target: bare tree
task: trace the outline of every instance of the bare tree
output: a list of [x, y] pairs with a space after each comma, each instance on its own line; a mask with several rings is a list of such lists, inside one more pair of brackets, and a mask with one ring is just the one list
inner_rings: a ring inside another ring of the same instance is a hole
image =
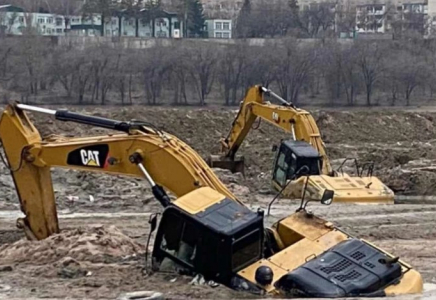
[[248, 65], [247, 58], [247, 47], [242, 44], [237, 44], [235, 45], [230, 45], [224, 49], [220, 52], [219, 63], [217, 68], [218, 80], [222, 86], [226, 105], [234, 105], [237, 99], [237, 92], [240, 87], [242, 82], [245, 69]]
[[355, 44], [354, 51], [356, 51], [357, 57], [357, 61], [363, 81], [365, 86], [366, 94], [366, 104], [371, 107], [372, 104], [371, 99], [376, 83], [381, 79], [384, 69], [384, 54], [385, 56], [384, 47], [380, 43], [374, 42], [370, 42], [366, 41], [364, 42], [356, 42]]
[[236, 23], [236, 33], [238, 37], [245, 38], [286, 36], [296, 25], [296, 12], [298, 8], [289, 5], [287, 0], [268, 0], [255, 1], [245, 0]]
[[314, 68], [317, 57], [317, 53], [314, 47], [306, 45], [303, 45], [294, 39], [286, 40], [284, 46], [277, 49], [277, 55], [275, 61], [275, 77], [280, 93], [282, 97], [291, 101], [292, 102], [297, 103], [302, 87], [306, 82]]
[[189, 52], [185, 48], [181, 48], [180, 51], [169, 57], [172, 57], [171, 62], [171, 71], [169, 72], [170, 80], [170, 84], [173, 88], [174, 94], [173, 99], [173, 103], [177, 105], [188, 105], [187, 89], [189, 78], [190, 59], [191, 57]]
[[299, 14], [298, 21], [298, 26], [304, 37], [316, 38], [319, 37], [325, 37], [334, 34], [335, 14], [335, 3], [329, 2], [323, 2], [321, 3], [312, 3], [307, 6], [309, 7], [304, 7]]
[[217, 54], [213, 45], [207, 44], [201, 44], [189, 49], [191, 50], [191, 64], [189, 72], [196, 92], [198, 96], [199, 104], [202, 105], [206, 105], [206, 96], [210, 93], [215, 77], [215, 68], [217, 61]]
[[166, 49], [159, 46], [153, 48], [148, 50], [141, 58], [143, 62], [141, 66], [145, 95], [148, 104], [156, 105], [160, 96], [162, 89], [162, 84], [164, 76], [168, 72], [170, 67]]

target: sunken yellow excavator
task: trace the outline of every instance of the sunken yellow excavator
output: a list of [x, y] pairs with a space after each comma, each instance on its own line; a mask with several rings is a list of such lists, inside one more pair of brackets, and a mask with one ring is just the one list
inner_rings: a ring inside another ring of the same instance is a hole
[[[310, 113], [297, 107], [279, 96], [270, 90], [260, 86], [253, 86], [247, 92], [245, 97], [241, 103], [238, 113], [226, 138], [221, 139], [221, 155], [211, 155], [208, 160], [208, 164], [212, 167], [228, 169], [234, 172], [243, 172], [244, 166], [244, 158], [235, 155], [257, 119], [264, 120], [291, 134], [291, 139], [282, 141], [275, 157], [272, 175], [272, 186], [285, 197], [299, 199], [304, 191], [308, 199], [320, 199], [324, 189], [334, 190], [335, 196], [335, 202], [394, 203], [394, 192], [376, 177], [372, 176], [373, 164], [369, 163], [360, 164], [354, 159], [356, 170], [356, 176], [351, 176], [343, 172], [342, 164], [336, 171], [332, 169], [325, 147], [315, 120]], [[280, 105], [273, 104], [264, 99], [268, 96], [279, 101]], [[311, 175], [309, 181], [305, 175]]]
[[[53, 110], [20, 104], [6, 106], [0, 121], [0, 137], [5, 155], [3, 159], [11, 172], [25, 217], [18, 220], [17, 225], [23, 228], [28, 238], [39, 240], [59, 232], [57, 213], [50, 171], [50, 167], [57, 167], [111, 174], [121, 174], [144, 178], [150, 185], [155, 198], [162, 204], [163, 208], [153, 248], [152, 263], [154, 269], [158, 271], [163, 260], [169, 260], [186, 269], [193, 275], [199, 275], [237, 290], [290, 297], [315, 297], [378, 296], [423, 293], [423, 284], [421, 275], [409, 265], [397, 257], [366, 241], [350, 235], [326, 221], [306, 211], [307, 201], [294, 213], [278, 221], [270, 227], [265, 227], [263, 210], [252, 211], [236, 198], [217, 177], [202, 158], [189, 146], [174, 136], [162, 131], [149, 123], [136, 121], [126, 122], [79, 114], [63, 110]], [[119, 132], [103, 136], [70, 138], [55, 135], [43, 139], [26, 114], [26, 110], [53, 115], [57, 120], [74, 122], [111, 129]], [[325, 189], [320, 203], [329, 204], [333, 201], [333, 192]], [[172, 192], [177, 198], [173, 202], [166, 192]]]

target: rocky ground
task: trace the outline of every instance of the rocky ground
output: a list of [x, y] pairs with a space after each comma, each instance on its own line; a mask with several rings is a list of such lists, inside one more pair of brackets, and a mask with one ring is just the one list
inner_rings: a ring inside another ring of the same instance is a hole
[[[15, 228], [15, 220], [19, 215], [19, 205], [10, 175], [4, 165], [0, 163], [0, 188], [2, 195], [0, 202], [0, 296], [9, 299], [16, 297], [28, 299], [32, 297], [59, 298], [69, 297], [90, 298], [116, 298], [124, 292], [153, 289], [165, 293], [166, 298], [237, 298], [244, 297], [223, 287], [214, 288], [189, 284], [191, 279], [171, 273], [161, 273], [150, 276], [145, 272], [144, 254], [148, 228], [147, 220], [150, 213], [160, 210], [144, 181], [120, 176], [110, 176], [58, 169], [52, 171], [62, 231], [61, 235], [36, 243], [22, 240], [23, 234]], [[428, 283], [436, 283], [436, 256], [434, 252], [436, 236], [436, 206], [419, 204], [424, 196], [436, 196], [436, 150], [436, 127], [433, 121], [436, 113], [396, 111], [313, 111], [334, 166], [338, 167], [344, 158], [355, 157], [362, 161], [374, 161], [376, 166], [375, 174], [399, 195], [416, 196], [416, 205], [381, 205], [371, 206], [338, 204], [328, 207], [313, 206], [315, 211], [354, 234], [364, 237], [397, 254], [417, 268]], [[72, 107], [75, 111], [124, 120], [137, 119], [150, 122], [186, 141], [205, 158], [219, 152], [219, 138], [227, 133], [236, 111], [225, 109], [154, 108], [144, 107]], [[290, 138], [287, 134], [263, 122], [257, 130], [252, 130], [240, 150], [246, 159], [246, 176], [215, 170], [234, 193], [252, 207], [265, 206], [273, 194], [270, 190], [270, 171], [273, 155], [270, 148], [282, 138]], [[70, 136], [89, 136], [107, 133], [102, 129], [55, 121], [50, 117], [32, 114], [33, 118], [42, 135], [59, 134]], [[274, 207], [273, 215], [277, 218], [295, 210], [294, 204], [282, 200]]]

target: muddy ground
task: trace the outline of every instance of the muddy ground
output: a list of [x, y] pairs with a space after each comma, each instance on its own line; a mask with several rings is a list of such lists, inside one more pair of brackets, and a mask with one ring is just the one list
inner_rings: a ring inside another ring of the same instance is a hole
[[[0, 174], [0, 296], [7, 299], [39, 297], [50, 298], [115, 298], [125, 292], [150, 289], [163, 292], [167, 298], [236, 298], [247, 297], [220, 287], [189, 285], [191, 278], [172, 273], [146, 274], [144, 262], [145, 243], [148, 236], [148, 215], [159, 210], [144, 180], [56, 169], [52, 172], [60, 217], [61, 235], [39, 243], [24, 241], [22, 233], [15, 228], [15, 220], [19, 215], [19, 206], [11, 177], [1, 163]], [[313, 206], [313, 210], [352, 233], [363, 237], [400, 256], [419, 270], [427, 283], [436, 283], [436, 206], [421, 203], [424, 196], [436, 196], [436, 150], [436, 127], [433, 120], [436, 113], [373, 110], [353, 112], [337, 111], [313, 111], [334, 166], [338, 166], [345, 157], [356, 157], [362, 161], [373, 160], [376, 165], [375, 175], [379, 177], [399, 195], [416, 196], [417, 204], [399, 205], [369, 205], [335, 204], [329, 207]], [[225, 109], [151, 108], [143, 107], [120, 108], [72, 107], [76, 111], [125, 120], [134, 119], [146, 120], [179, 137], [188, 143], [204, 157], [219, 152], [218, 139], [227, 133], [236, 111]], [[290, 138], [287, 134], [263, 122], [258, 129], [251, 132], [240, 150], [246, 159], [246, 176], [215, 170], [235, 194], [252, 208], [264, 207], [273, 195], [269, 181], [273, 154], [270, 147], [284, 138]], [[31, 115], [42, 135], [61, 134], [72, 136], [97, 135], [107, 133], [102, 129], [54, 121], [50, 117], [35, 115]], [[275, 207], [269, 222], [296, 210], [296, 205], [282, 199]]]

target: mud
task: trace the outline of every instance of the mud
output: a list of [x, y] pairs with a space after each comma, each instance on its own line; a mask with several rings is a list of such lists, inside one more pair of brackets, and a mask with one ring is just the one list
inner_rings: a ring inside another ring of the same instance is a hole
[[[9, 245], [4, 244], [0, 250], [1, 266], [10, 266], [12, 271], [0, 271], [0, 284], [8, 284], [12, 289], [1, 294], [9, 299], [13, 297], [26, 298], [32, 297], [73, 298], [107, 298], [114, 299], [126, 292], [149, 290], [161, 291], [167, 299], [201, 298], [200, 299], [254, 298], [253, 296], [235, 292], [221, 286], [214, 288], [207, 285], [190, 285], [191, 278], [171, 271], [149, 274], [144, 257], [145, 246], [149, 230], [148, 221], [149, 213], [115, 213], [97, 214], [90, 212], [72, 215], [61, 213], [60, 218], [62, 233], [43, 242], [30, 242], [23, 240], [22, 233], [13, 228], [15, 216], [0, 215], [0, 232], [10, 235]], [[434, 228], [436, 221], [436, 205], [367, 205], [337, 204], [330, 206], [310, 205], [310, 209], [315, 213], [330, 220], [351, 234], [362, 237], [399, 256], [421, 272], [426, 283], [436, 283], [436, 257], [434, 251], [436, 247], [436, 234]], [[299, 206], [288, 201], [279, 201], [273, 208], [272, 215], [265, 220], [269, 224], [294, 211]], [[264, 196], [256, 195], [256, 206], [265, 207], [270, 198]], [[21, 255], [26, 245], [28, 255]], [[39, 253], [44, 249], [47, 254], [40, 256]], [[116, 244], [122, 246], [113, 248]]]
[[[151, 213], [161, 211], [144, 180], [120, 176], [110, 176], [54, 168], [52, 174], [62, 232], [41, 242], [26, 241], [22, 232], [15, 228], [15, 221], [20, 215], [18, 201], [9, 172], [0, 162], [0, 298], [8, 299], [57, 298], [104, 298], [114, 299], [127, 292], [150, 290], [162, 292], [167, 299], [201, 298], [218, 299], [253, 298], [253, 296], [238, 293], [221, 286], [214, 288], [207, 285], [192, 285], [189, 277], [180, 275], [170, 270], [152, 274], [145, 262], [146, 243], [149, 233], [148, 219]], [[436, 283], [436, 229], [436, 205], [420, 204], [423, 195], [436, 196], [436, 153], [435, 149], [436, 127], [433, 123], [436, 113], [393, 111], [360, 111], [356, 112], [328, 111], [314, 113], [334, 167], [339, 167], [345, 157], [356, 157], [361, 161], [373, 160], [376, 165], [375, 174], [379, 177], [399, 195], [413, 195], [417, 205], [369, 205], [335, 204], [330, 206], [308, 205], [315, 213], [332, 221], [350, 233], [366, 239], [399, 256], [421, 272], [426, 283]], [[72, 107], [75, 111], [123, 120], [136, 119], [146, 120], [186, 141], [205, 158], [211, 153], [219, 154], [219, 137], [226, 135], [236, 111], [226, 109], [132, 108]], [[246, 177], [218, 169], [214, 170], [227, 186], [252, 209], [265, 208], [273, 196], [269, 186], [273, 154], [270, 147], [289, 135], [263, 122], [257, 130], [252, 130], [240, 150], [246, 159]], [[108, 130], [54, 121], [50, 117], [33, 115], [36, 125], [43, 135], [58, 134], [69, 136], [87, 136], [105, 134]], [[298, 203], [280, 199], [272, 208], [272, 215], [266, 219], [269, 224], [295, 211]], [[353, 165], [346, 165], [344, 171], [354, 173]], [[428, 294], [425, 299], [436, 298], [436, 294]]]

